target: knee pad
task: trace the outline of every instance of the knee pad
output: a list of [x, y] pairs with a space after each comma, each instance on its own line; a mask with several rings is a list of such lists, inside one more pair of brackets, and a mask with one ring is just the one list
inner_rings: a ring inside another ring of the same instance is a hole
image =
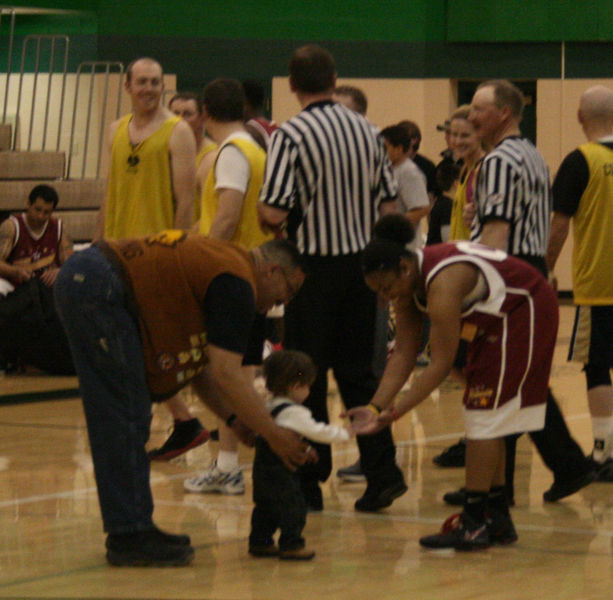
[[587, 386], [588, 390], [598, 386], [610, 386], [612, 382], [611, 383], [610, 369], [606, 366], [600, 366], [587, 363], [584, 367], [584, 371], [586, 376]]

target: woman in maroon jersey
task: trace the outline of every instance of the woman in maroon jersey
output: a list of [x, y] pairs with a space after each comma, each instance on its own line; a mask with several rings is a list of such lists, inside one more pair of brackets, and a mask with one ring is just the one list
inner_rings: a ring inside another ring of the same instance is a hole
[[[429, 548], [481, 549], [493, 544], [509, 544], [517, 539], [504, 491], [504, 435], [541, 429], [544, 423], [546, 395], [558, 324], [558, 306], [554, 291], [540, 273], [528, 264], [501, 251], [465, 241], [437, 245], [415, 252], [405, 249], [414, 234], [409, 224], [396, 214], [381, 219], [375, 227], [374, 238], [363, 252], [362, 262], [367, 285], [385, 300], [393, 302], [397, 317], [397, 341], [378, 389], [369, 406], [352, 409], [349, 413], [357, 434], [372, 433], [389, 424], [416, 406], [438, 387], [451, 370], [460, 338], [468, 341], [468, 356], [465, 370], [464, 417], [467, 441], [466, 500], [463, 513], [448, 520], [439, 534], [423, 537], [419, 543]], [[414, 368], [421, 334], [421, 320], [425, 312], [431, 320], [430, 340], [431, 362], [413, 381], [407, 394], [395, 398]]]

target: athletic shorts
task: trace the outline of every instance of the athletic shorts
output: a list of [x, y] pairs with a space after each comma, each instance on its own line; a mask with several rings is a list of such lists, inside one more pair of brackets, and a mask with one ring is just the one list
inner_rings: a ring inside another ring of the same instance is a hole
[[568, 360], [608, 368], [613, 368], [613, 306], [577, 306], [569, 351]]
[[469, 336], [471, 323], [463, 327], [463, 336], [468, 342], [467, 364], [465, 370], [467, 382], [464, 398], [464, 415], [467, 439], [491, 439], [513, 434], [543, 429], [550, 372], [557, 335], [558, 315], [557, 299], [551, 287], [546, 283], [530, 300], [519, 305], [503, 318], [492, 318], [478, 323], [472, 341]]

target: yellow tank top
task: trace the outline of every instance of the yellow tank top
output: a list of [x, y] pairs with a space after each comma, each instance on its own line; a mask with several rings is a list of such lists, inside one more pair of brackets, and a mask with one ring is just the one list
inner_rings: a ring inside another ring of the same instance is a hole
[[573, 219], [574, 244], [573, 249], [573, 291], [575, 303], [587, 305], [613, 305], [613, 150], [597, 142], [589, 142], [579, 147], [589, 166], [589, 180]]
[[214, 142], [209, 142], [204, 145], [198, 154], [196, 158], [196, 166], [198, 167], [205, 155], [216, 150], [217, 150], [217, 144]]
[[474, 189], [476, 186], [476, 182], [480, 161], [478, 161], [471, 170], [466, 173], [464, 178], [459, 181], [453, 202], [450, 226], [449, 241], [456, 240], [470, 240], [470, 228], [466, 226], [463, 216], [463, 210], [467, 200], [467, 196], [470, 195], [470, 200], [474, 199]]
[[[240, 245], [250, 250], [273, 237], [264, 233], [259, 226], [257, 211], [257, 205], [263, 181], [265, 169], [266, 154], [257, 143], [241, 138], [234, 138], [221, 146], [220, 151], [226, 144], [233, 144], [244, 154], [248, 161], [250, 168], [250, 178], [239, 222], [231, 241]], [[199, 232], [208, 235], [218, 208], [219, 197], [215, 189], [216, 182], [215, 177], [215, 164], [207, 176], [202, 195], [200, 225]]]
[[[196, 160], [196, 168], [198, 169], [203, 158], [208, 154], [217, 150], [217, 144], [214, 142], [207, 142], [203, 147], [197, 155]], [[201, 216], [201, 199], [197, 189], [195, 197], [193, 209], [194, 217], [193, 222], [195, 223], [199, 221]]]
[[173, 195], [169, 151], [169, 139], [176, 124], [180, 121], [180, 117], [171, 117], [161, 125], [157, 131], [140, 143], [133, 147], [129, 139], [128, 126], [133, 115], [129, 114], [121, 119], [112, 143], [111, 157], [106, 204], [105, 227], [105, 237], [109, 239], [118, 239], [155, 233], [174, 226], [175, 204]]

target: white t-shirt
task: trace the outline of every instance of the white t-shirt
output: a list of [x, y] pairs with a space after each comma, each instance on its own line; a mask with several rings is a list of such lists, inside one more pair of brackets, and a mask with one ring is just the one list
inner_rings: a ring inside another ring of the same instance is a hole
[[250, 177], [250, 166], [246, 157], [237, 146], [232, 144], [224, 145], [235, 139], [244, 139], [256, 144], [255, 140], [246, 132], [236, 132], [227, 137], [220, 145], [221, 149], [219, 152], [215, 165], [215, 189], [232, 189], [245, 194], [248, 188]]
[[[397, 200], [400, 208], [403, 213], [416, 208], [420, 208], [429, 206], [429, 200], [426, 185], [426, 178], [424, 174], [410, 158], [407, 158], [397, 165], [393, 166], [393, 172], [398, 185], [398, 193]], [[415, 230], [415, 239], [409, 246], [412, 250], [423, 246], [420, 222], [413, 226]]]

